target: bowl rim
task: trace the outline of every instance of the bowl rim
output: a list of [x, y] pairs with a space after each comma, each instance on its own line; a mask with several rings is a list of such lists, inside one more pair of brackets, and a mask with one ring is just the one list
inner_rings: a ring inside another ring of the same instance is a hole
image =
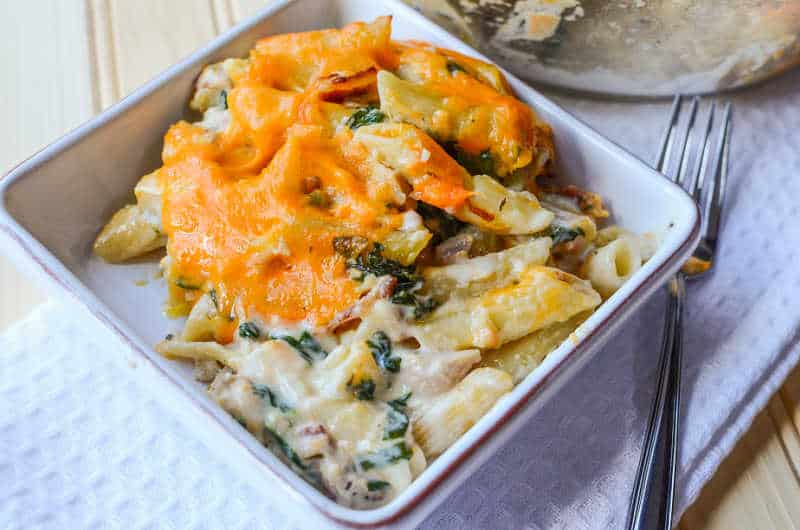
[[[676, 201], [683, 202], [689, 217], [684, 232], [675, 236], [679, 242], [658, 266], [652, 267], [644, 278], [645, 268], [635, 273], [640, 276], [637, 286], [631, 281], [607, 301], [581, 326], [574, 340], [567, 340], [547, 357], [544, 363], [517, 385], [511, 394], [518, 394], [512, 399], [505, 399], [506, 407], [502, 413], [488, 413], [418, 477], [409, 488], [387, 505], [371, 510], [357, 510], [339, 505], [310, 486], [261, 444], [257, 451], [233, 429], [242, 428], [220, 420], [219, 412], [192, 396], [180, 381], [157, 364], [150, 356], [155, 354], [151, 346], [142, 343], [135, 332], [126, 324], [32, 234], [18, 223], [8, 207], [8, 192], [15, 183], [122, 115], [134, 110], [142, 100], [188, 70], [197, 66], [213, 53], [292, 4], [310, 0], [276, 0], [247, 19], [227, 30], [102, 112], [24, 160], [0, 177], [0, 231], [14, 242], [28, 260], [54, 284], [82, 306], [195, 406], [195, 410], [205, 415], [219, 427], [270, 475], [279, 479], [327, 518], [352, 528], [373, 528], [396, 522], [409, 516], [445, 481], [453, 479], [455, 473], [526, 408], [533, 404], [532, 397], [539, 394], [565, 372], [566, 365], [575, 362], [598, 344], [631, 312], [675, 270], [698, 242], [700, 234], [700, 216], [698, 206], [681, 188], [660, 175], [644, 162], [575, 117], [505, 70], [504, 74], [516, 91], [523, 90], [537, 97], [537, 104], [560, 116], [577, 135], [587, 137], [618, 156], [631, 160], [654, 177], [661, 177], [661, 185], [676, 194]], [[392, 13], [399, 13], [452, 48], [483, 60], [491, 60], [399, 0], [380, 0], [380, 5]], [[532, 375], [538, 372], [538, 380], [530, 385]]]

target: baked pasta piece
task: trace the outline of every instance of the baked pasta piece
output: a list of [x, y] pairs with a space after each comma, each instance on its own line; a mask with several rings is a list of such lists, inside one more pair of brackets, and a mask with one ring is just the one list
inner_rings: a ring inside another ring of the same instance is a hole
[[112, 264], [166, 248], [160, 264], [167, 287], [166, 314], [186, 319], [182, 331], [155, 346], [163, 356], [195, 364], [197, 379], [207, 384], [210, 395], [244, 427], [315, 487], [344, 505], [366, 509], [386, 504], [523, 379], [651, 255], [651, 242], [617, 228], [598, 228], [608, 214], [598, 196], [576, 188], [556, 186], [550, 176], [554, 152], [551, 129], [514, 96], [497, 67], [426, 43], [392, 41], [389, 17], [344, 28], [270, 37], [258, 42], [247, 58], [228, 59], [203, 69], [190, 105], [198, 119], [175, 123], [165, 134], [161, 168], [143, 177], [134, 190], [136, 201], [117, 212], [96, 238], [95, 253]]

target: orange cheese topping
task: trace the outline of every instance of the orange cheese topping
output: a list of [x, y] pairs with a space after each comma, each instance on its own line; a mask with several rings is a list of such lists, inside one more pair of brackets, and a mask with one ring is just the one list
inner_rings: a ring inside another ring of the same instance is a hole
[[[452, 68], [473, 69], [481, 62], [453, 52], [434, 48], [425, 43], [411, 41], [398, 46], [398, 68], [408, 70], [434, 92], [444, 97], [444, 105], [450, 114], [464, 116], [469, 112], [469, 119], [461, 121], [455, 129], [448, 131], [463, 149], [475, 155], [491, 148], [515, 167], [523, 167], [531, 161], [531, 151], [533, 147], [536, 118], [531, 109], [512, 95], [502, 93], [474, 75], [458, 74]], [[504, 90], [508, 90], [504, 80], [500, 77]]]
[[362, 73], [373, 72], [372, 83], [374, 87], [374, 73], [378, 68], [393, 69], [396, 63], [396, 57], [391, 47], [391, 18], [381, 17], [371, 24], [359, 22], [351, 24], [340, 30], [325, 30], [281, 35], [264, 39], [258, 42], [251, 54], [250, 77], [266, 85], [283, 90], [302, 91], [311, 87], [322, 92], [347, 79], [359, 78]]
[[[176, 124], [166, 134], [160, 178], [163, 189], [162, 224], [168, 239], [168, 280], [195, 289], [195, 294], [214, 288], [219, 311], [226, 316], [239, 307], [248, 315], [270, 316], [289, 323], [303, 321], [313, 327], [323, 326], [358, 299], [356, 286], [348, 276], [344, 259], [332, 250], [334, 237], [358, 235], [378, 242], [402, 224], [400, 211], [395, 207], [398, 186], [376, 178], [365, 148], [353, 140], [353, 133], [342, 125], [353, 109], [334, 102], [363, 103], [376, 96], [376, 74], [379, 69], [395, 69], [403, 58], [390, 40], [390, 19], [382, 18], [371, 24], [356, 23], [341, 29], [271, 37], [258, 42], [250, 56], [249, 67], [232, 79], [233, 88], [226, 94], [231, 123], [217, 135], [183, 121]], [[421, 138], [409, 182], [414, 197], [443, 208], [459, 206], [472, 193], [465, 189], [464, 170], [432, 139], [420, 131]], [[433, 80], [438, 89], [459, 95], [451, 104], [455, 105], [489, 100], [511, 119], [526, 120], [530, 110], [469, 77]], [[463, 135], [470, 148], [483, 150], [487, 141], [484, 122]], [[230, 340], [236, 326], [233, 322], [221, 341]]]
[[[178, 152], [160, 173], [164, 186], [163, 226], [169, 237], [168, 250], [172, 263], [169, 276], [190, 285], [214, 285], [220, 305], [227, 308], [238, 298], [248, 313], [276, 316], [284, 321], [298, 321], [307, 318], [315, 325], [325, 324], [339, 311], [352, 305], [357, 297], [353, 282], [347, 277], [344, 260], [333, 252], [333, 238], [342, 235], [358, 235], [377, 241], [401, 222], [400, 215], [387, 210], [385, 198], [370, 195], [365, 184], [367, 176], [360, 173], [358, 165], [348, 161], [335, 139], [328, 136], [322, 127], [313, 125], [295, 125], [286, 132], [287, 140], [269, 164], [260, 174], [235, 179], [220, 161], [228, 155], [223, 149], [189, 147]], [[312, 203], [303, 185], [310, 180], [316, 183], [331, 203], [323, 207]], [[179, 123], [167, 135], [168, 146], [193, 128], [187, 123]]]

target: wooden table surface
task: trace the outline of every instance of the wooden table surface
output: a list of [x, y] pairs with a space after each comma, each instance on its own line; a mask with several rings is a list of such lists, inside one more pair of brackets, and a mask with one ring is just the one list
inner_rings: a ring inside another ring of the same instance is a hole
[[[4, 101], [4, 118], [0, 127], [0, 171], [5, 171], [36, 150], [97, 113], [264, 4], [266, 0], [29, 0], [22, 2], [2, 1], [0, 7], [0, 33], [5, 39], [0, 51], [0, 101]], [[795, 370], [779, 393], [775, 395], [679, 525], [682, 530], [800, 530], [800, 370]], [[22, 317], [47, 297], [0, 255], [0, 330]]]

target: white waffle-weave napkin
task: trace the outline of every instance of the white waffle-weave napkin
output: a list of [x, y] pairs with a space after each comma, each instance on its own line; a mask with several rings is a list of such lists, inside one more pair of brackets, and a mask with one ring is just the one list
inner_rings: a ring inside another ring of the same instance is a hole
[[[9, 530], [117, 528], [131, 530], [151, 528], [306, 529], [318, 524], [307, 518], [308, 510], [282, 497], [269, 502], [199, 443], [115, 360], [124, 358], [124, 347], [95, 323], [61, 302], [50, 302], [0, 338], [0, 528]], [[682, 513], [798, 360], [797, 332], [800, 321], [800, 275], [796, 273], [800, 235], [800, 71], [731, 98], [736, 104], [729, 203], [721, 243], [719, 264], [710, 278], [690, 288], [686, 337], [683, 440], [681, 448], [679, 509]], [[658, 296], [629, 321], [627, 327], [515, 437], [422, 524], [425, 529], [594, 529], [622, 527], [652, 395], [654, 374], [661, 331], [663, 300]], [[669, 105], [595, 102], [561, 98], [564, 106], [647, 161], [652, 157]]]

